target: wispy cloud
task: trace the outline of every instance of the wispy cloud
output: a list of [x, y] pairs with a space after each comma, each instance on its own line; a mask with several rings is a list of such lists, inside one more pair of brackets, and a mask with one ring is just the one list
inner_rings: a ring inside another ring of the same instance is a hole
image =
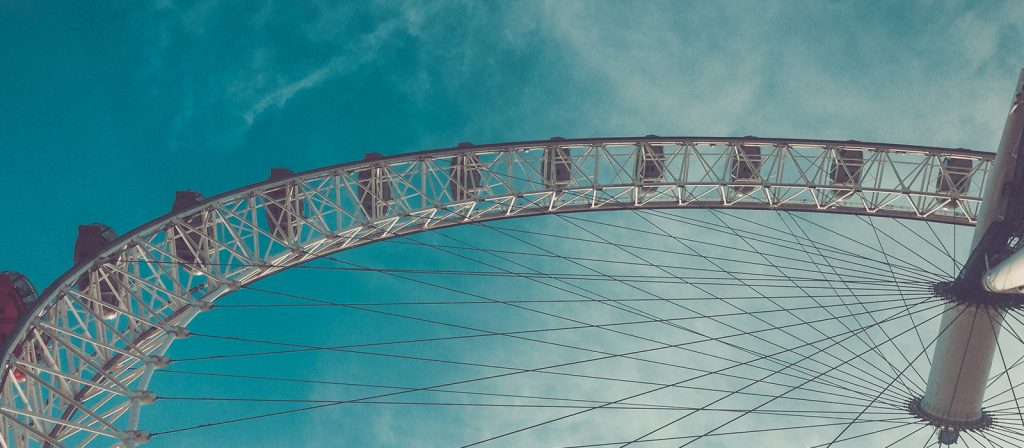
[[340, 73], [348, 66], [343, 57], [335, 57], [327, 63], [309, 73], [303, 78], [280, 87], [270, 92], [261, 98], [244, 113], [245, 120], [248, 125], [252, 125], [257, 116], [270, 108], [279, 108], [299, 92], [313, 88], [319, 85], [325, 80]]
[[[808, 8], [796, 4], [762, 5], [723, 3], [704, 9], [671, 2], [655, 8], [637, 9], [617, 3], [548, 2], [539, 18], [551, 46], [559, 49], [573, 72], [580, 74], [577, 87], [605, 93], [584, 98], [570, 112], [585, 115], [583, 133], [619, 134], [662, 133], [734, 134], [869, 139], [993, 150], [1005, 111], [991, 105], [1002, 100], [1022, 59], [1005, 61], [995, 56], [1006, 54], [1023, 36], [1018, 25], [1024, 10], [1009, 2], [992, 8], [948, 4], [928, 13], [923, 23], [907, 24], [881, 18], [882, 12], [843, 3], [826, 8]], [[909, 3], [901, 13], [917, 9]], [[908, 33], [908, 27], [916, 27], [921, 33]]]
[[[251, 126], [260, 115], [270, 109], [282, 108], [291, 98], [304, 91], [314, 89], [330, 79], [352, 71], [372, 61], [382, 48], [389, 44], [396, 32], [414, 27], [419, 19], [416, 15], [405, 14], [394, 17], [379, 24], [370, 32], [363, 35], [350, 44], [327, 62], [308, 72], [297, 80], [284, 82], [267, 91], [259, 92], [256, 97], [244, 111], [243, 116], [247, 125]], [[266, 78], [277, 73], [256, 73], [256, 77]], [[337, 20], [352, 20], [349, 14], [337, 16]], [[281, 68], [263, 64], [263, 70], [277, 70]], [[325, 26], [321, 21], [313, 25], [318, 29]], [[344, 27], [344, 24], [338, 23], [335, 27]]]

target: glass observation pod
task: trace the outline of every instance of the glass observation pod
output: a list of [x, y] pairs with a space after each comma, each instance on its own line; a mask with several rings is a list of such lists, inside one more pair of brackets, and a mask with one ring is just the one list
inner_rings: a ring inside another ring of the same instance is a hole
[[952, 157], [947, 157], [942, 163], [942, 169], [939, 171], [936, 183], [938, 192], [944, 194], [954, 196], [954, 198], [944, 204], [942, 208], [951, 209], [958, 208], [959, 202], [955, 197], [965, 194], [970, 185], [970, 174], [973, 167], [972, 160]]
[[860, 182], [862, 169], [864, 165], [864, 158], [862, 150], [856, 149], [833, 149], [834, 154], [829, 174], [829, 177], [833, 184], [839, 185], [850, 186], [850, 189], [835, 189], [835, 195], [837, 199], [842, 198], [850, 194]]
[[[9, 338], [17, 328], [20, 321], [26, 312], [27, 306], [36, 300], [38, 296], [35, 288], [25, 276], [17, 272], [9, 271], [0, 272], [0, 342], [7, 342]], [[26, 377], [22, 371], [14, 369], [13, 376], [17, 382], [23, 382]]]
[[[471, 198], [482, 190], [482, 186], [481, 165], [478, 157], [474, 154], [469, 154], [463, 153], [455, 156], [451, 159], [450, 166], [450, 192], [454, 201], [464, 201]], [[468, 147], [473, 145], [470, 142], [460, 142], [458, 147]]]
[[[358, 171], [358, 196], [363, 212], [369, 219], [373, 220], [387, 215], [392, 198], [391, 186], [385, 170], [382, 166], [376, 166]], [[364, 161], [378, 160], [384, 157], [380, 154], [375, 152], [365, 153]]]
[[731, 187], [737, 192], [741, 194], [747, 194], [755, 190], [758, 187], [753, 185], [749, 186], [741, 184], [756, 184], [761, 185], [760, 170], [762, 163], [761, 147], [750, 145], [735, 146], [728, 163], [731, 176]]
[[26, 277], [18, 272], [4, 271], [0, 273], [0, 341], [6, 341], [10, 334], [17, 326], [19, 320], [25, 312], [27, 305], [34, 301], [38, 297], [35, 289]]
[[[542, 173], [546, 188], [561, 188], [567, 186], [571, 180], [571, 160], [569, 148], [558, 146], [546, 146], [544, 150]], [[552, 137], [552, 141], [565, 140], [560, 137]]]
[[[304, 216], [305, 210], [305, 202], [302, 197], [300, 188], [296, 183], [293, 183], [269, 190], [265, 194], [265, 200], [264, 207], [268, 229], [272, 238], [285, 243], [292, 243], [298, 239], [301, 228], [301, 220]], [[284, 168], [272, 168], [268, 181], [276, 181], [286, 178], [294, 174], [291, 170]]]
[[[214, 228], [207, 220], [206, 212], [199, 212], [193, 215], [182, 218], [181, 224], [173, 226], [170, 230], [173, 234], [172, 238], [173, 254], [183, 262], [182, 267], [194, 275], [204, 275], [204, 268], [209, 262], [212, 246], [211, 241], [215, 239]], [[177, 213], [188, 209], [199, 203], [204, 199], [203, 195], [195, 191], [177, 191], [172, 208], [172, 213]]]
[[663, 145], [641, 144], [638, 149], [635, 165], [635, 177], [638, 182], [642, 184], [658, 183], [663, 180], [665, 155]]
[[[93, 310], [105, 320], [111, 320], [117, 316], [120, 303], [118, 296], [125, 288], [125, 283], [122, 275], [111, 270], [92, 269], [75, 281], [78, 291], [88, 297], [99, 298], [99, 302], [91, 302]], [[74, 247], [73, 260], [74, 266], [92, 260], [117, 237], [116, 233], [108, 226], [98, 223], [78, 226], [78, 236]]]

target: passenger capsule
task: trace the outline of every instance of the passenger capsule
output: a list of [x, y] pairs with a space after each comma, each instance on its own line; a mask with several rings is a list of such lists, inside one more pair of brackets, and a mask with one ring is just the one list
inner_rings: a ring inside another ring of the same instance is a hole
[[[762, 163], [761, 146], [754, 146], [744, 145], [735, 148], [730, 159], [730, 165], [731, 182], [734, 184], [761, 184], [760, 169]], [[742, 194], [746, 194], [755, 190], [758, 186], [733, 185], [732, 188], [736, 191]]]
[[456, 155], [451, 159], [450, 176], [451, 179], [450, 188], [452, 199], [456, 201], [464, 201], [469, 199], [482, 190], [482, 182], [480, 170], [480, 162], [478, 158], [475, 154], [464, 153]]
[[[277, 240], [288, 243], [294, 242], [298, 238], [301, 227], [301, 219], [304, 215], [305, 202], [301, 196], [301, 188], [296, 184], [288, 184], [265, 192], [266, 201], [264, 206], [268, 228], [272, 237]], [[291, 170], [284, 168], [272, 168], [269, 179], [271, 181], [284, 179], [294, 174]]]
[[660, 182], [663, 178], [664, 164], [665, 157], [663, 145], [650, 145], [644, 144], [639, 146], [639, 149], [635, 163], [635, 175], [638, 182], [643, 184]]
[[970, 175], [973, 165], [971, 159], [965, 159], [949, 157], [944, 160], [936, 182], [936, 187], [939, 193], [945, 195], [954, 196], [954, 198], [942, 206], [948, 210], [957, 208], [959, 202], [956, 198], [966, 193], [970, 185]]
[[[93, 310], [104, 319], [108, 320], [116, 318], [120, 304], [117, 293], [125, 291], [125, 282], [122, 275], [111, 271], [102, 272], [94, 269], [87, 272], [75, 282], [79, 292], [94, 298], [98, 297], [102, 303], [93, 303]], [[73, 262], [75, 266], [93, 259], [118, 236], [110, 227], [98, 223], [88, 225], [80, 225], [73, 256]]]
[[[377, 219], [387, 215], [392, 198], [389, 180], [385, 169], [381, 166], [374, 166], [358, 171], [358, 195], [360, 204], [365, 216], [371, 219]], [[369, 161], [383, 159], [383, 155], [373, 152], [365, 155], [364, 160]]]
[[[835, 149], [830, 172], [830, 179], [832, 183], [837, 185], [854, 187], [860, 183], [862, 169], [864, 165], [863, 152], [859, 150], [847, 149]], [[842, 198], [849, 194], [854, 189], [837, 189], [835, 192], [836, 196]]]
[[[571, 180], [571, 160], [568, 148], [556, 146], [549, 146], [544, 149], [544, 156], [542, 173], [546, 187], [551, 188], [561, 188], [567, 186]], [[557, 137], [551, 139], [554, 140], [559, 138]]]
[[0, 342], [6, 341], [17, 327], [19, 320], [25, 313], [27, 306], [38, 298], [35, 288], [24, 275], [11, 271], [2, 271], [0, 275]]
[[[35, 288], [24, 275], [11, 271], [0, 272], [0, 342], [7, 342], [17, 328], [21, 320], [25, 316], [28, 306], [38, 298]], [[26, 376], [22, 371], [14, 368], [13, 375], [16, 381], [21, 382], [25, 380]]]
[[[182, 224], [175, 225], [170, 229], [174, 256], [182, 261], [183, 268], [195, 275], [204, 275], [204, 266], [209, 263], [213, 245], [212, 241], [216, 239], [214, 234], [215, 228], [207, 221], [206, 212], [198, 212], [193, 215], [185, 217], [181, 219]], [[172, 208], [172, 213], [177, 213], [188, 209], [199, 203], [204, 199], [202, 195], [195, 191], [177, 191]]]

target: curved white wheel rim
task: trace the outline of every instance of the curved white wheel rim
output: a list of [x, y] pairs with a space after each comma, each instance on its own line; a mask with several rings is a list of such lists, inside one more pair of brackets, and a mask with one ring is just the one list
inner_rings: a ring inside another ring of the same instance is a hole
[[[9, 446], [80, 445], [93, 440], [130, 445], [147, 437], [139, 427], [139, 409], [153, 397], [147, 388], [154, 370], [164, 365], [163, 354], [196, 315], [224, 295], [267, 276], [317, 258], [384, 239], [456, 225], [525, 216], [597, 210], [691, 208], [725, 208], [823, 212], [911, 219], [972, 226], [993, 156], [972, 151], [852, 142], [743, 138], [648, 138], [561, 140], [467, 147], [417, 153], [320, 169], [222, 194], [181, 213], [161, 217], [123, 236], [93, 260], [67, 272], [46, 290], [6, 351], [0, 420]], [[117, 286], [117, 314], [107, 321], [97, 289], [78, 291], [75, 280], [87, 274]], [[175, 246], [180, 231], [203, 235], [191, 252], [209, 257], [192, 271]], [[658, 177], [639, 168], [654, 146], [662, 148]], [[284, 207], [285, 227], [269, 228], [267, 204]], [[862, 154], [856, 181], [848, 181], [853, 168], [843, 164], [842, 150]], [[950, 172], [946, 159], [970, 160], [968, 171]], [[943, 188], [959, 176], [967, 181], [958, 192]], [[751, 162], [744, 151], [748, 147], [760, 147], [758, 162]], [[474, 178], [452, 166], [471, 166], [479, 176], [479, 187]], [[28, 375], [24, 382], [13, 381], [14, 368]], [[302, 213], [295, 213], [290, 201], [301, 201]], [[195, 227], [195, 216], [202, 216], [201, 228]]]

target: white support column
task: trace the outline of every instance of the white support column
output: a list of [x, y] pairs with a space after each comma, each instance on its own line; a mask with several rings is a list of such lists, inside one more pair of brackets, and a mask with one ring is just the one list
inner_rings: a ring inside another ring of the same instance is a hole
[[996, 340], [1003, 316], [1001, 311], [959, 304], [950, 304], [945, 308], [940, 329], [945, 329], [938, 338], [925, 394], [921, 401], [921, 410], [937, 422], [945, 422], [951, 426], [971, 424], [982, 419], [982, 405], [985, 389], [996, 347]]
[[[995, 308], [954, 302], [947, 305], [944, 312], [925, 394], [920, 403], [920, 410], [936, 424], [953, 428], [969, 426], [982, 420], [982, 403], [996, 347], [998, 333], [1003, 319], [1003, 312]], [[992, 223], [1002, 221], [1006, 196], [1003, 189], [1008, 182], [1021, 180], [1013, 179], [1018, 156], [1021, 150], [1021, 133], [1024, 128], [1024, 70], [1022, 70], [1016, 86], [1013, 105], [1008, 115], [994, 167], [986, 186], [972, 245], [972, 253]], [[977, 291], [985, 291], [978, 284]]]

